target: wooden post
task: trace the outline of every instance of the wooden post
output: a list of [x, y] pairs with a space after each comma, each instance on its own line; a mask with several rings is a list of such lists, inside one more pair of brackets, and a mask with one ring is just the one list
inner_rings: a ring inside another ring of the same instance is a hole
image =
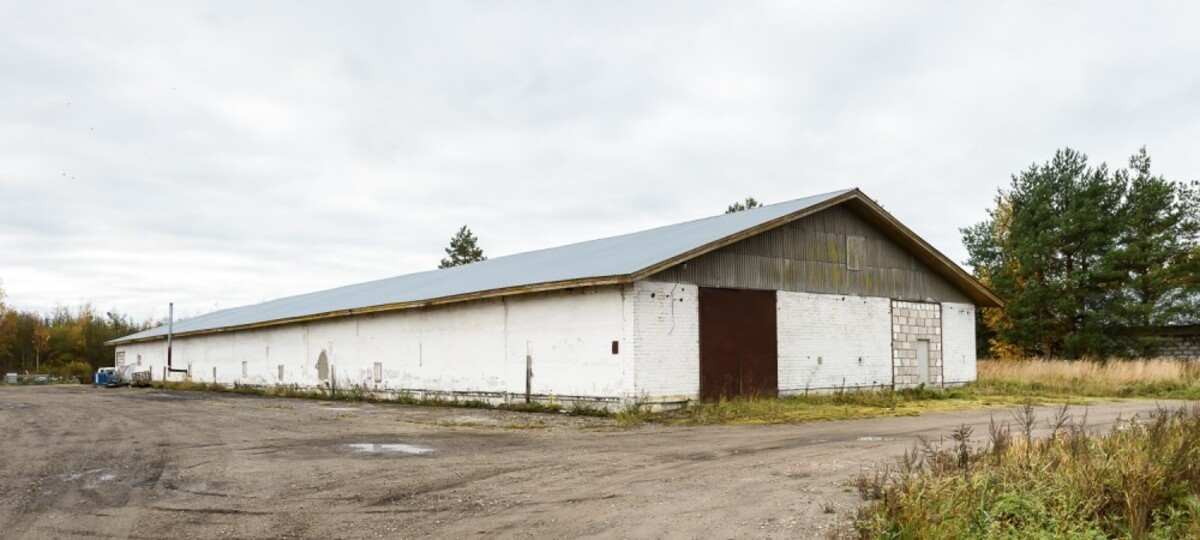
[[532, 356], [527, 353], [526, 360], [525, 394], [525, 403], [531, 403], [531, 380], [533, 375], [532, 372]]

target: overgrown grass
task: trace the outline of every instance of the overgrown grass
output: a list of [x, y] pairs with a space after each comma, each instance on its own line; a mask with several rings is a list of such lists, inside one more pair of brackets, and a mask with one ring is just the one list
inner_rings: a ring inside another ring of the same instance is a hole
[[546, 403], [533, 401], [528, 403], [521, 402], [500, 404], [495, 407], [499, 409], [524, 412], [547, 413], [558, 413], [563, 412], [563, 406], [553, 402]]
[[581, 405], [566, 407], [554, 402], [514, 403], [494, 405], [479, 399], [456, 399], [437, 396], [379, 395], [362, 386], [339, 388], [335, 396], [328, 388], [315, 389], [295, 386], [262, 387], [239, 385], [228, 386], [197, 382], [177, 383], [154, 383], [160, 387], [188, 390], [204, 390], [256, 395], [330, 400], [380, 402], [441, 407], [489, 408], [538, 413], [565, 413], [578, 416], [613, 417], [620, 426], [635, 426], [646, 422], [689, 425], [737, 423], [744, 424], [769, 424], [891, 416], [908, 416], [992, 406], [1016, 406], [1031, 398], [1040, 403], [1086, 403], [1089, 399], [1134, 398], [1200, 399], [1200, 364], [1161, 359], [1157, 360], [1069, 361], [1056, 360], [979, 361], [977, 381], [958, 388], [924, 388], [897, 390], [886, 388], [849, 390], [774, 398], [735, 398], [712, 403], [694, 403], [682, 409], [654, 413], [641, 403], [635, 403], [615, 414], [603, 408]]
[[768, 424], [876, 417], [881, 416], [914, 416], [924, 413], [960, 410], [992, 405], [1014, 405], [1020, 403], [1022, 398], [1011, 396], [980, 396], [965, 388], [953, 388], [943, 389], [920, 387], [911, 389], [893, 390], [889, 388], [861, 389], [770, 398], [732, 398], [710, 403], [699, 403], [680, 409], [655, 413], [641, 411], [626, 411], [617, 417], [629, 423], [644, 421], [671, 424]]
[[1102, 361], [1076, 360], [1031, 359], [1027, 360], [981, 360], [978, 364], [978, 380], [967, 387], [979, 395], [1063, 396], [1108, 397], [1114, 398], [1133, 397], [1200, 400], [1200, 363], [1166, 359], [1114, 360]]
[[1047, 422], [1052, 434], [1040, 439], [1031, 436], [1038, 421], [1029, 405], [1014, 414], [1016, 434], [1007, 424], [991, 425], [988, 444], [978, 449], [969, 444], [973, 431], [965, 426], [950, 433], [951, 447], [938, 449], [926, 442], [905, 456], [894, 467], [860, 476], [854, 485], [868, 502], [840, 535], [863, 538], [1200, 538], [1200, 407], [1160, 410], [1146, 419], [1129, 419], [1101, 436], [1088, 431], [1085, 418], [1073, 418], [1065, 407]]
[[652, 422], [675, 424], [716, 424], [731, 423], [754, 424], [790, 423], [821, 420], [862, 418], [884, 416], [908, 416], [992, 406], [1017, 406], [1031, 398], [1038, 403], [1060, 403], [1069, 401], [1080, 405], [1098, 399], [1127, 398], [1150, 398], [1200, 400], [1200, 364], [1167, 359], [1088, 361], [1034, 359], [1018, 361], [981, 360], [978, 364], [978, 380], [960, 387], [943, 389], [927, 388], [894, 391], [886, 388], [842, 391], [775, 398], [735, 398], [712, 403], [693, 404], [680, 410], [656, 413], [647, 412], [644, 408], [633, 408], [617, 414], [617, 421], [624, 425]]

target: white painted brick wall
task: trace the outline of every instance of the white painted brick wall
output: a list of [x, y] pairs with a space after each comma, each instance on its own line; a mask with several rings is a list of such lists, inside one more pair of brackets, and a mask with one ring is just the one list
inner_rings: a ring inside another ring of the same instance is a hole
[[695, 285], [639, 281], [626, 296], [626, 302], [633, 307], [634, 329], [635, 395], [640, 398], [653, 398], [661, 400], [694, 399], [699, 394], [699, 322], [698, 289]]
[[[191, 367], [192, 380], [212, 382], [215, 367], [217, 383], [319, 385], [316, 364], [321, 351], [325, 351], [340, 386], [361, 385], [382, 389], [443, 392], [448, 391], [524, 393], [526, 353], [534, 355], [533, 393], [595, 397], [623, 397], [632, 393], [631, 345], [623, 342], [618, 355], [611, 354], [611, 342], [625, 337], [624, 295], [621, 286], [572, 290], [334, 319], [260, 329], [178, 338], [174, 344], [174, 367]], [[130, 363], [140, 354], [155, 380], [161, 380], [166, 362], [166, 342], [162, 340], [117, 346]], [[376, 361], [383, 365], [383, 381], [376, 385], [372, 371]], [[280, 365], [284, 368], [284, 379], [278, 379]], [[242, 377], [242, 362], [246, 362], [246, 376]]]
[[794, 394], [812, 390], [881, 386], [891, 386], [890, 300], [883, 298], [802, 293], [780, 291], [777, 297], [778, 319], [779, 385], [781, 394]]
[[[533, 363], [532, 390], [534, 394], [623, 397], [633, 391], [633, 373], [625, 365], [622, 354], [632, 356], [632, 348], [620, 343], [624, 336], [623, 295], [620, 287], [590, 288], [539, 296], [524, 295], [508, 298], [507, 337], [509, 392], [524, 393], [525, 357], [531, 355]], [[618, 354], [612, 354], [612, 341], [618, 341]]]
[[[210, 381], [215, 366], [219, 383], [317, 385], [316, 361], [324, 349], [342, 385], [360, 384], [372, 387], [374, 362], [383, 364], [383, 389], [430, 391], [469, 391], [523, 394], [525, 354], [534, 354], [534, 393], [615, 398], [694, 399], [699, 393], [699, 317], [697, 289], [694, 285], [642, 281], [631, 285], [548, 293], [454, 305], [177, 339], [175, 343], [175, 366], [192, 366], [193, 380]], [[891, 328], [888, 299], [851, 296], [778, 292], [779, 379], [781, 394], [833, 388], [891, 384]], [[974, 306], [943, 304], [946, 382], [952, 384], [975, 379]], [[118, 346], [130, 364], [141, 354], [143, 366], [159, 381], [166, 362], [164, 341]], [[619, 340], [619, 354], [611, 354], [611, 341]], [[241, 362], [247, 362], [247, 377], [242, 377]], [[285, 377], [277, 377], [282, 364]]]
[[944, 372], [946, 384], [959, 384], [975, 380], [976, 372], [975, 306], [968, 304], [942, 303], [943, 344], [944, 350]]

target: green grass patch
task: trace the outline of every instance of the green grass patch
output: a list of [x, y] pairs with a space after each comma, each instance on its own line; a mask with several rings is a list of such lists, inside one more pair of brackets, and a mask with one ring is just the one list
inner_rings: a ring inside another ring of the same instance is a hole
[[575, 416], [604, 417], [612, 417], [613, 413], [607, 409], [578, 403], [577, 403], [567, 410], [570, 415]]
[[497, 405], [496, 408], [504, 410], [524, 412], [545, 413], [559, 413], [563, 411], [563, 406], [552, 402], [546, 403], [533, 401], [528, 403], [509, 403]]
[[[980, 395], [969, 387], [943, 389], [921, 387], [910, 389], [861, 389], [770, 398], [733, 398], [710, 403], [694, 404], [681, 409], [652, 413], [641, 410], [627, 410], [617, 415], [618, 422], [628, 425], [645, 422], [679, 425], [731, 424], [773, 424], [852, 419], [888, 416], [913, 416], [930, 413], [954, 411], [993, 406], [1013, 406], [1021, 403], [1027, 398], [1015, 395]], [[1048, 397], [1037, 401], [1041, 403], [1066, 401], [1066, 398]]]
[[[925, 443], [890, 467], [862, 475], [853, 483], [868, 502], [840, 533], [841, 537], [914, 539], [967, 538], [1200, 538], [1200, 408], [1161, 409], [1147, 418], [1126, 420], [1104, 435], [1088, 431], [1085, 418], [1072, 418], [1065, 406], [1054, 418], [1036, 419], [1031, 405], [1015, 413], [1011, 424], [992, 425], [986, 446], [971, 446], [972, 430], [964, 426], [950, 433], [948, 446], [938, 447]], [[1051, 427], [1052, 435], [1040, 439], [1031, 437], [1034, 425]]]

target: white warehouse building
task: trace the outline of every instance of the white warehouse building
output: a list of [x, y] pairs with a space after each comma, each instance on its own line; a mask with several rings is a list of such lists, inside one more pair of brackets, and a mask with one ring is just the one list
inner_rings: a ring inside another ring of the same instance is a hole
[[854, 188], [624, 235], [295, 296], [216, 312], [175, 322], [169, 371], [166, 326], [115, 339], [117, 365], [135, 363], [150, 371], [154, 380], [191, 380], [229, 384], [361, 387], [376, 391], [500, 401], [543, 400], [665, 404], [747, 395], [781, 395], [842, 388], [958, 385], [976, 378], [975, 310], [1001, 304], [996, 295]]

